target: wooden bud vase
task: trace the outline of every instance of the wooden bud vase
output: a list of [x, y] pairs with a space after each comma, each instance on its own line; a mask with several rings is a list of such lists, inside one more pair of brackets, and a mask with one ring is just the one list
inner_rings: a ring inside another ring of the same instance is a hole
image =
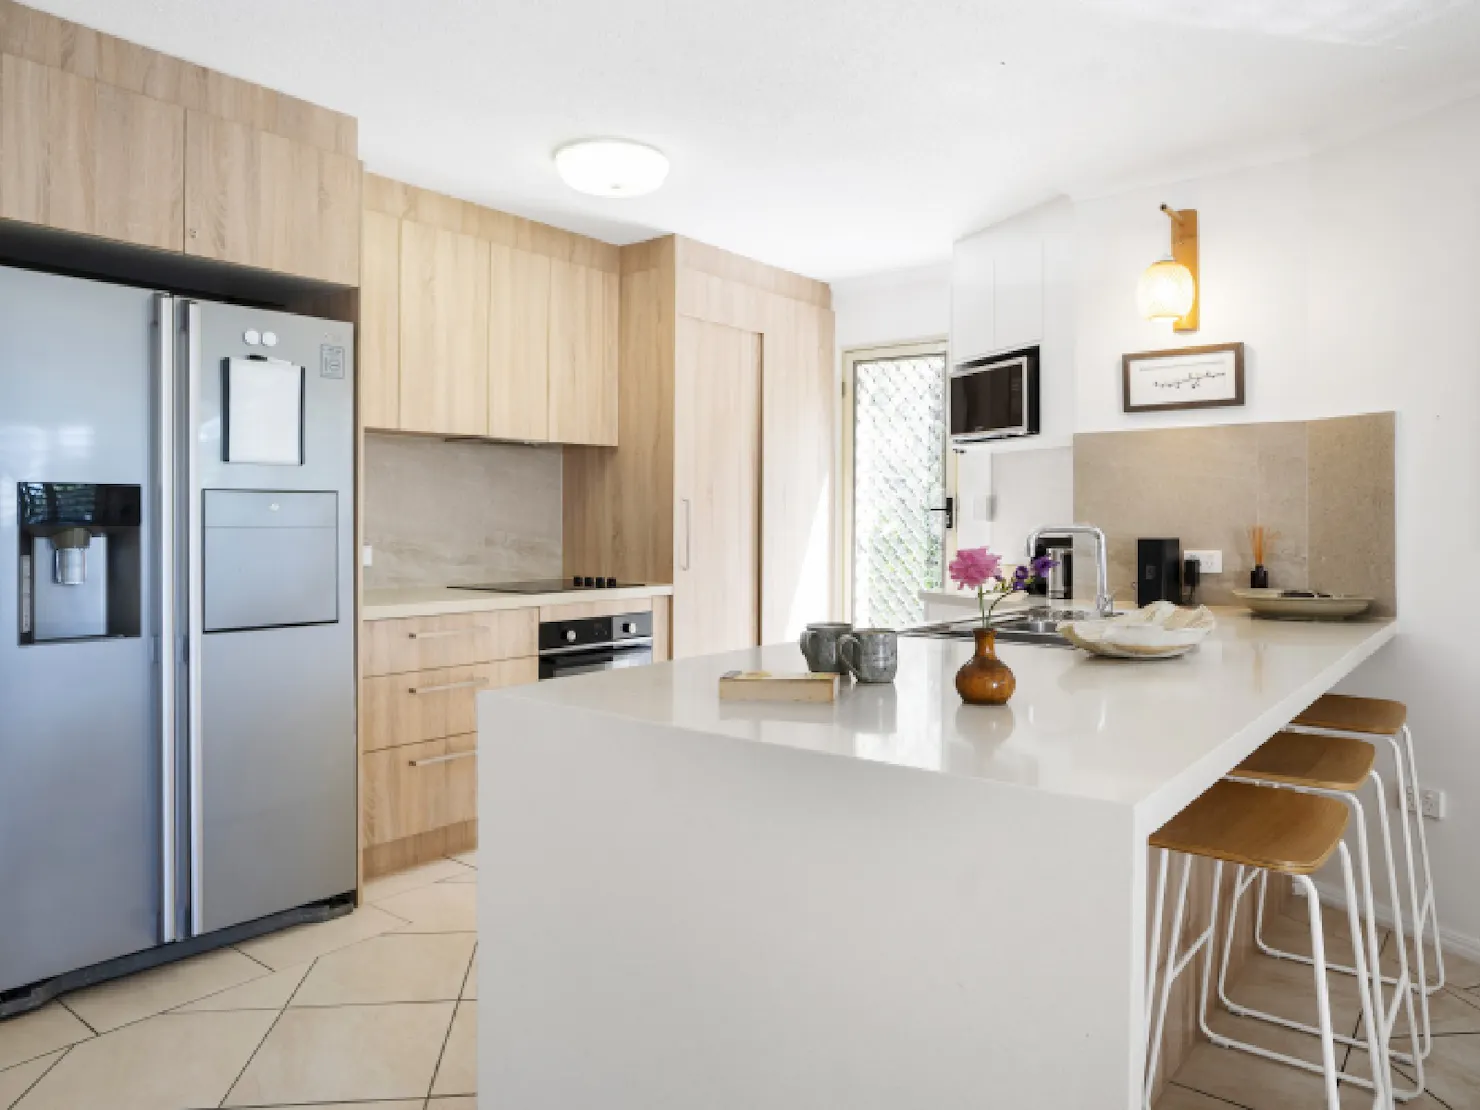
[[1013, 672], [995, 653], [995, 630], [977, 627], [974, 631], [975, 652], [972, 658], [958, 670], [954, 683], [959, 694], [965, 704], [1001, 706], [1007, 703], [1015, 691], [1016, 681]]

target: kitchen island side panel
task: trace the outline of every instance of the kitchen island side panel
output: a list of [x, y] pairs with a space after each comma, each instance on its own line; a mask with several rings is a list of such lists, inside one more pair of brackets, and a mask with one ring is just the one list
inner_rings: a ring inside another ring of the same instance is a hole
[[505, 694], [480, 695], [479, 1096], [517, 1110], [602, 1106], [611, 1110], [786, 1109], [1013, 1106], [1093, 1110], [1134, 1106], [1139, 1083], [1144, 921], [1144, 844], [1135, 845], [1130, 807], [669, 727]]

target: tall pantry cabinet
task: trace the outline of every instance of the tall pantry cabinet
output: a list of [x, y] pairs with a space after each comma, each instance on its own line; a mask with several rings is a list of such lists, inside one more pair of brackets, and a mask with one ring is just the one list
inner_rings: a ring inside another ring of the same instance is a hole
[[565, 457], [564, 560], [567, 575], [601, 570], [629, 580], [673, 583], [673, 648], [674, 658], [747, 647], [794, 637], [806, 622], [827, 617], [833, 569], [834, 391], [833, 317], [828, 286], [680, 237], [672, 236], [622, 248], [619, 310], [618, 449], [567, 448]]

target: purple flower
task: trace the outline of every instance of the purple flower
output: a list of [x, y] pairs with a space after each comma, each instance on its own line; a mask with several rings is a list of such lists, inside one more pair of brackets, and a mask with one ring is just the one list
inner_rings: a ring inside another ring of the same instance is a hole
[[961, 588], [978, 589], [999, 576], [1001, 567], [1001, 556], [992, 553], [985, 547], [960, 550], [948, 567], [950, 578]]
[[1057, 560], [1047, 554], [1031, 559], [1031, 576], [1035, 578], [1044, 578], [1051, 569], [1058, 565]]
[[1017, 591], [1024, 590], [1033, 574], [1033, 571], [1026, 565], [1018, 565], [1014, 571], [1011, 583], [1011, 591]]

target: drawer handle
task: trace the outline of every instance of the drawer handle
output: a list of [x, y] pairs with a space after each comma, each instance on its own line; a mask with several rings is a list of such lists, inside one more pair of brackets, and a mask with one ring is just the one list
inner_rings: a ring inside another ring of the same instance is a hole
[[407, 633], [407, 638], [413, 640], [436, 639], [470, 634], [478, 631], [477, 626], [460, 629]]
[[474, 756], [478, 753], [474, 750], [464, 751], [409, 761], [409, 766], [415, 768], [435, 764], [439, 764]]
[[485, 678], [477, 678], [459, 682], [420, 687], [413, 687], [408, 689], [409, 694], [415, 695], [487, 686], [489, 681]]

